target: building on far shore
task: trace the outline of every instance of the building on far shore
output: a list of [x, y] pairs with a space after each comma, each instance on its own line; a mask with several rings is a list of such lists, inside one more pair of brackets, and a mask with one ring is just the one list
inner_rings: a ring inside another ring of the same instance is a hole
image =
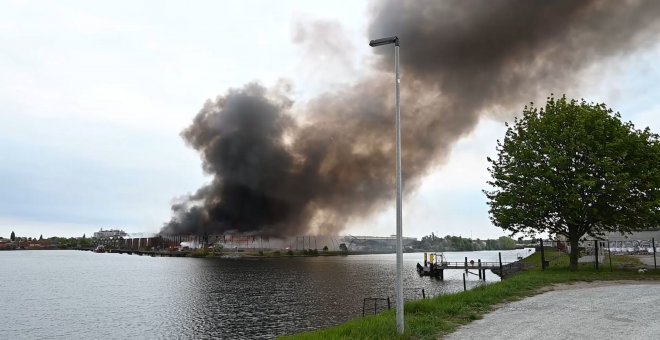
[[[347, 235], [339, 240], [346, 245], [349, 250], [356, 251], [396, 251], [396, 235], [386, 236], [359, 236]], [[411, 237], [402, 237], [403, 248], [407, 248], [411, 244], [417, 240], [417, 238]]]
[[9, 239], [0, 238], [0, 250], [11, 249], [15, 248], [14, 247], [14, 242]]
[[93, 237], [99, 239], [113, 238], [126, 237], [128, 234], [122, 230], [118, 229], [114, 229], [104, 230], [101, 227], [100, 231], [94, 233]]

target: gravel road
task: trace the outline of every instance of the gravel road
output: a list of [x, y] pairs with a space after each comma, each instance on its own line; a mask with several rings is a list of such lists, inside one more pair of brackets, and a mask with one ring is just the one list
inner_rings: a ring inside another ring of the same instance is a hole
[[445, 339], [505, 339], [509, 340], [524, 339], [660, 339], [660, 282], [640, 282], [620, 281], [611, 282], [581, 283], [557, 286], [554, 290], [516, 302], [509, 303], [498, 309], [446, 336]]

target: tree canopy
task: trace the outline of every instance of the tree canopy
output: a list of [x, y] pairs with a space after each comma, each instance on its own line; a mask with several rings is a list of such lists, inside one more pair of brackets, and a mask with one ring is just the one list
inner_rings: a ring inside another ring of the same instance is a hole
[[10, 235], [10, 237], [11, 241], [15, 241], [15, 234], [13, 230]]
[[478, 239], [474, 240], [470, 238], [464, 238], [460, 236], [453, 236], [447, 235], [444, 237], [439, 237], [433, 233], [429, 235], [423, 236], [421, 240], [413, 243], [413, 247], [417, 249], [421, 249], [429, 251], [469, 251], [492, 250], [509, 250], [517, 248], [515, 240], [505, 236], [500, 237], [497, 239], [490, 239], [484, 240]]
[[[612, 231], [625, 233], [657, 226], [660, 219], [660, 143], [657, 135], [648, 129], [638, 130], [631, 122], [622, 123], [620, 114], [614, 113], [603, 104], [597, 104], [563, 98], [557, 99], [550, 97], [544, 108], [536, 108], [533, 104], [524, 108], [522, 117], [508, 126], [503, 142], [497, 142], [497, 159], [489, 158], [491, 179], [488, 183], [493, 189], [484, 191], [488, 201], [491, 220], [495, 225], [513, 233], [532, 235], [542, 232], [566, 236], [571, 243], [571, 249], [577, 249], [579, 240], [584, 234], [596, 237]], [[571, 268], [577, 267], [577, 251], [571, 251]]]

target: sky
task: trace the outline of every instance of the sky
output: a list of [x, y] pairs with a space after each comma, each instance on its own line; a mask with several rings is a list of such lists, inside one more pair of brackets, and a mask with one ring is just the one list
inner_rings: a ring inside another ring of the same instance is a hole
[[[300, 102], [360, 77], [373, 55], [367, 34], [369, 3], [365, 1], [116, 1], [100, 2], [78, 1], [8, 1], [0, 1], [0, 236], [8, 237], [12, 230], [25, 237], [76, 236], [89, 235], [101, 228], [120, 228], [130, 232], [157, 232], [171, 216], [171, 202], [211, 181], [202, 171], [200, 157], [180, 136], [207, 100], [253, 81], [272, 87], [284, 79], [293, 84], [293, 97]], [[447, 161], [428, 172], [417, 190], [404, 200], [404, 236], [420, 237], [428, 234], [491, 238], [507, 235], [490, 223], [484, 194], [488, 177], [486, 157], [495, 155], [496, 140], [505, 136], [504, 120], [509, 120], [514, 111], [504, 119], [485, 115], [473, 131], [456, 142]], [[583, 79], [567, 96], [606, 104], [639, 127], [649, 126], [656, 132], [660, 131], [660, 105], [656, 100], [660, 87], [660, 45], [654, 43], [623, 59], [591, 65], [579, 78]], [[320, 20], [336, 23], [345, 38], [346, 58], [333, 59], [331, 53], [307, 49], [296, 43], [296, 28]], [[395, 232], [394, 201], [391, 208], [350, 223], [344, 233], [355, 235], [389, 235]]]

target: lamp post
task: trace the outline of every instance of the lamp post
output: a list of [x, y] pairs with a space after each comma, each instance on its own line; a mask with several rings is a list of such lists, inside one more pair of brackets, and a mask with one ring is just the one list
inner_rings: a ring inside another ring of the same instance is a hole
[[395, 71], [396, 75], [395, 86], [396, 95], [395, 110], [396, 149], [396, 279], [395, 283], [396, 297], [396, 324], [398, 334], [403, 334], [404, 330], [404, 313], [403, 290], [402, 272], [403, 268], [402, 237], [402, 187], [401, 164], [401, 140], [400, 117], [400, 87], [399, 64], [399, 39], [396, 35], [391, 37], [383, 38], [370, 41], [369, 45], [372, 47], [393, 44], [395, 45]]

